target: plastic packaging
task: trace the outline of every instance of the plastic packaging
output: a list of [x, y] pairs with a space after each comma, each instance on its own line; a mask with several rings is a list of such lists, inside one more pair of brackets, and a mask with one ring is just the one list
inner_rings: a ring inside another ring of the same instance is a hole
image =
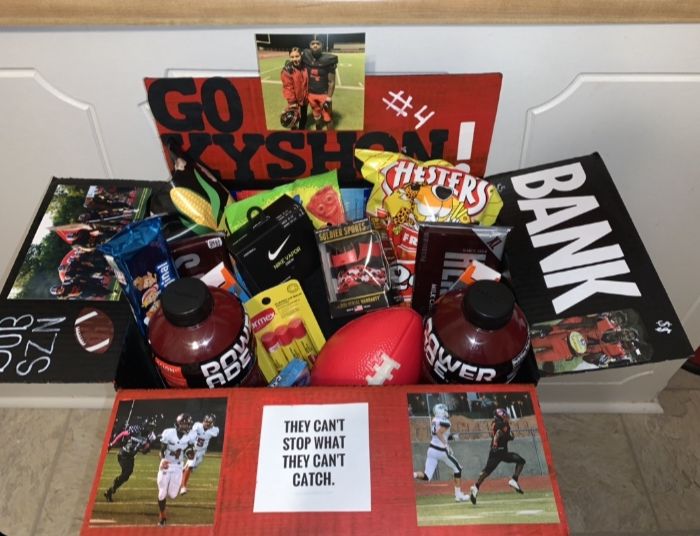
[[424, 374], [426, 380], [435, 383], [506, 383], [512, 381], [530, 350], [530, 339], [528, 323], [522, 311], [516, 303], [513, 294], [505, 284], [492, 281], [478, 281], [469, 287], [447, 293], [437, 300], [430, 316], [426, 319], [424, 346], [425, 353]]
[[162, 306], [152, 319], [149, 338], [156, 364], [169, 387], [208, 387], [261, 386], [267, 384], [257, 366], [255, 351], [255, 340], [252, 335], [250, 321], [240, 301], [233, 295], [221, 289], [208, 287], [197, 278], [183, 278], [171, 285], [162, 295]]

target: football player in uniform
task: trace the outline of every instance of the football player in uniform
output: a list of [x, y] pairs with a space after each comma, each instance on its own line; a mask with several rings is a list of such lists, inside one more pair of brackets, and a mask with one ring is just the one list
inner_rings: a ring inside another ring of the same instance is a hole
[[304, 129], [307, 121], [309, 84], [308, 71], [302, 61], [302, 52], [298, 47], [294, 47], [290, 50], [289, 58], [281, 72], [282, 89], [283, 97], [287, 102], [287, 106], [282, 116], [281, 122], [286, 128], [295, 129]]
[[449, 413], [446, 404], [439, 403], [434, 406], [433, 411], [434, 418], [431, 423], [431, 441], [427, 451], [425, 466], [424, 471], [418, 471], [413, 473], [414, 478], [427, 481], [431, 480], [437, 467], [438, 462], [442, 462], [453, 471], [455, 500], [461, 502], [468, 500], [468, 496], [461, 491], [461, 477], [462, 467], [453, 454], [452, 449], [449, 444], [451, 424], [449, 420]]
[[323, 45], [321, 41], [313, 38], [309, 45], [309, 49], [305, 49], [302, 54], [302, 61], [308, 72], [308, 98], [314, 118], [316, 130], [322, 130], [325, 126], [326, 130], [333, 130], [332, 105], [332, 97], [334, 93], [338, 60], [336, 55], [323, 52]]
[[193, 423], [192, 417], [185, 412], [176, 417], [175, 427], [166, 429], [162, 433], [160, 437], [161, 449], [161, 459], [157, 476], [159, 516], [159, 525], [163, 526], [166, 522], [166, 506], [167, 496], [174, 500], [178, 495], [183, 475], [183, 458], [190, 458], [194, 456], [194, 444], [197, 436], [192, 429]]
[[117, 458], [121, 472], [114, 480], [112, 485], [104, 492], [104, 496], [108, 502], [113, 502], [113, 496], [119, 488], [128, 481], [134, 469], [135, 457], [139, 452], [145, 454], [149, 452], [152, 444], [156, 439], [154, 431], [156, 423], [154, 418], [146, 418], [142, 422], [127, 426], [109, 443], [108, 448], [112, 448], [116, 446], [121, 446]]
[[213, 438], [218, 437], [219, 433], [219, 428], [215, 426], [216, 416], [213, 414], [206, 414], [201, 422], [196, 422], [192, 429], [196, 436], [194, 447], [194, 458], [188, 459], [185, 465], [182, 482], [180, 490], [180, 494], [187, 494], [187, 484], [190, 476], [193, 470], [202, 463], [210, 441]]
[[508, 451], [508, 443], [515, 438], [511, 429], [509, 421], [509, 417], [505, 409], [499, 407], [495, 412], [493, 420], [491, 424], [491, 435], [492, 437], [489, 454], [486, 465], [480, 474], [475, 484], [470, 487], [470, 501], [475, 505], [480, 486], [483, 482], [501, 462], [511, 463], [515, 463], [515, 469], [512, 477], [507, 484], [520, 494], [524, 493], [518, 481], [519, 476], [526, 462], [518, 453]]

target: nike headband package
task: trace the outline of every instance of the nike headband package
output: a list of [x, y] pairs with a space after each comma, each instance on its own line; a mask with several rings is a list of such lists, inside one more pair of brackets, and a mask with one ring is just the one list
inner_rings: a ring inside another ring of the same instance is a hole
[[305, 280], [319, 265], [318, 251], [316, 245], [313, 226], [302, 206], [289, 197], [284, 195], [263, 210], [226, 239], [227, 246], [236, 263], [236, 267], [251, 293], [257, 294], [289, 279]]
[[352, 315], [375, 309], [388, 307], [397, 303], [392, 291], [389, 268], [384, 252], [379, 234], [373, 230], [368, 219], [326, 228], [315, 231], [318, 244], [330, 308], [330, 314], [334, 318]]

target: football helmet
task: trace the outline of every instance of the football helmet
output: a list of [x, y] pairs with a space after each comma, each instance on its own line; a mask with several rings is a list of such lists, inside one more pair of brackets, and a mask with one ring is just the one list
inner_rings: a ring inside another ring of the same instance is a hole
[[294, 108], [291, 108], [283, 112], [280, 117], [280, 123], [282, 127], [289, 129], [298, 129], [301, 113], [300, 109], [298, 107]]
[[180, 432], [185, 433], [190, 431], [193, 425], [193, 420], [191, 416], [187, 413], [182, 413], [176, 417], [176, 429]]
[[507, 413], [505, 409], [501, 408], [497, 408], [495, 411], [494, 416], [497, 419], [507, 420], [509, 418]]
[[448, 418], [449, 414], [448, 409], [446, 405], [442, 403], [438, 403], [440, 404], [436, 404], [433, 408], [433, 414], [435, 417], [442, 418]]
[[203, 427], [206, 429], [208, 429], [215, 425], [216, 418], [215, 414], [211, 413], [206, 415], [205, 415], [202, 421]]

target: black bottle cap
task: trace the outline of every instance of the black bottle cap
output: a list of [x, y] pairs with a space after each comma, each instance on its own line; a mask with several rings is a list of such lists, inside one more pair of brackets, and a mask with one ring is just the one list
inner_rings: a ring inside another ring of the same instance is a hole
[[213, 298], [205, 283], [195, 277], [185, 277], [177, 280], [166, 287], [161, 296], [161, 305], [165, 318], [175, 326], [184, 327], [191, 326], [201, 323], [211, 314], [213, 307]]
[[513, 313], [515, 302], [514, 295], [506, 285], [493, 281], [478, 281], [469, 287], [463, 299], [462, 305], [464, 313], [468, 320], [477, 327], [488, 330], [495, 330], [507, 324]]

